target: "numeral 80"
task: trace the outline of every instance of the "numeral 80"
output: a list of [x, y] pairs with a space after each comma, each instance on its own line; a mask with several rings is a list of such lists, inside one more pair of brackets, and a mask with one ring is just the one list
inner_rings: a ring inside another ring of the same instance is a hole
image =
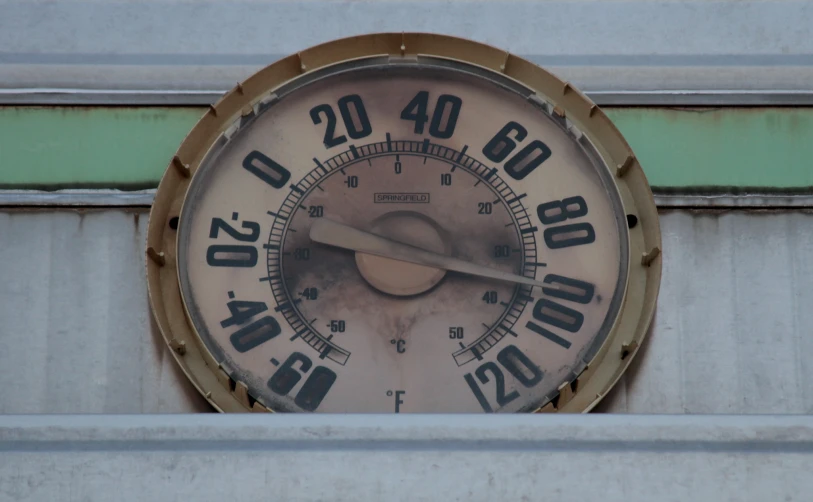
[[[551, 249], [557, 249], [591, 243], [595, 241], [595, 232], [591, 224], [587, 222], [579, 222], [547, 228], [543, 234], [546, 245]], [[586, 216], [588, 212], [587, 204], [581, 195], [549, 202], [537, 206], [537, 215], [541, 223], [545, 225], [551, 225]]]

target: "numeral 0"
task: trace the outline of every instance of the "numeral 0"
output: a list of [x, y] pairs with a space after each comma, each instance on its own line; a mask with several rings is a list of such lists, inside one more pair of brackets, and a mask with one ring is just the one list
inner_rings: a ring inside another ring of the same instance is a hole
[[257, 249], [251, 246], [213, 244], [208, 247], [206, 256], [207, 264], [211, 266], [226, 267], [234, 267], [249, 268], [253, 267], [257, 264], [258, 256]]
[[242, 164], [243, 168], [250, 172], [271, 186], [278, 189], [283, 188], [290, 179], [291, 173], [285, 168], [267, 156], [256, 150], [249, 153], [244, 159]]
[[239, 352], [243, 353], [256, 347], [274, 338], [281, 333], [281, 328], [278, 322], [272, 316], [265, 316], [233, 333], [230, 337], [230, 341], [235, 349]]

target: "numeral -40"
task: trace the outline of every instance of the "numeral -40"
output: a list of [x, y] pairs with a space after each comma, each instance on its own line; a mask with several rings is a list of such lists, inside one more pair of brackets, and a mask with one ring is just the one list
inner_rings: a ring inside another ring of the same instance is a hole
[[240, 300], [232, 300], [226, 303], [231, 315], [220, 323], [223, 328], [234, 326], [242, 326], [230, 335], [229, 339], [234, 349], [242, 354], [278, 336], [281, 332], [281, 327], [273, 316], [267, 315], [247, 324], [251, 320], [256, 316], [267, 311], [267, 304], [263, 302]]

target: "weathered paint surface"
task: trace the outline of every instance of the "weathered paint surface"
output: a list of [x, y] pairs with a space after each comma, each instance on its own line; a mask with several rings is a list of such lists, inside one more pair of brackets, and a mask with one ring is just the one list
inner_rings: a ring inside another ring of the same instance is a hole
[[808, 502], [813, 484], [813, 416], [629, 416], [339, 415], [240, 415], [224, 416], [0, 416], [0, 500], [14, 502], [114, 500], [118, 502], [171, 501], [221, 502], [225, 500], [338, 501], [370, 502], [393, 501], [534, 501], [679, 502], [697, 500], [720, 502]]
[[[741, 189], [748, 187], [798, 189], [813, 186], [813, 108], [736, 108], [714, 109], [608, 108], [607, 113], [627, 138], [654, 188], [690, 190], [718, 187]], [[0, 107], [0, 187], [31, 188], [92, 187], [133, 189], [156, 186], [175, 151], [187, 133], [204, 112], [206, 108], [76, 108]]]
[[[813, 340], [808, 333], [813, 321], [813, 262], [813, 212], [740, 212], [698, 213], [673, 211], [661, 213], [664, 269], [659, 305], [651, 334], [626, 375], [598, 410], [607, 412], [696, 414], [813, 413]], [[118, 210], [79, 212], [0, 212], [0, 256], [4, 262], [0, 290], [0, 413], [149, 413], [209, 411], [208, 405], [191, 389], [152, 326], [147, 301], [143, 255], [147, 213]]]
[[105, 187], [129, 189], [155, 187], [183, 138], [202, 115], [201, 109], [192, 108], [145, 108], [21, 107], [0, 107], [0, 186], [20, 188]]
[[720, 187], [739, 189], [757, 187], [798, 189], [813, 186], [813, 108], [701, 108], [691, 109], [669, 108], [614, 108], [606, 110], [609, 116], [627, 139], [642, 165], [652, 185], [664, 189], [670, 187], [681, 189]]
[[103, 413], [180, 412], [206, 409], [206, 403], [183, 384], [182, 373], [164, 346], [159, 333], [152, 330], [144, 274], [144, 249], [148, 213], [122, 211], [101, 212], [64, 212], [0, 213], [0, 256], [3, 264], [0, 285], [0, 368], [0, 413]]

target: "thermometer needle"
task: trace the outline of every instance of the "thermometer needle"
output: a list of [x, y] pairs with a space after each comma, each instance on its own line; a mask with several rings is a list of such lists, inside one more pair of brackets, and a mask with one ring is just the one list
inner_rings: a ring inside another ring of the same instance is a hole
[[401, 243], [390, 239], [324, 218], [319, 218], [311, 226], [309, 236], [313, 241], [346, 249], [400, 261], [457, 272], [470, 275], [484, 277], [514, 283], [557, 289], [555, 285], [545, 283], [527, 277], [476, 264], [463, 260], [425, 250], [411, 245]]

